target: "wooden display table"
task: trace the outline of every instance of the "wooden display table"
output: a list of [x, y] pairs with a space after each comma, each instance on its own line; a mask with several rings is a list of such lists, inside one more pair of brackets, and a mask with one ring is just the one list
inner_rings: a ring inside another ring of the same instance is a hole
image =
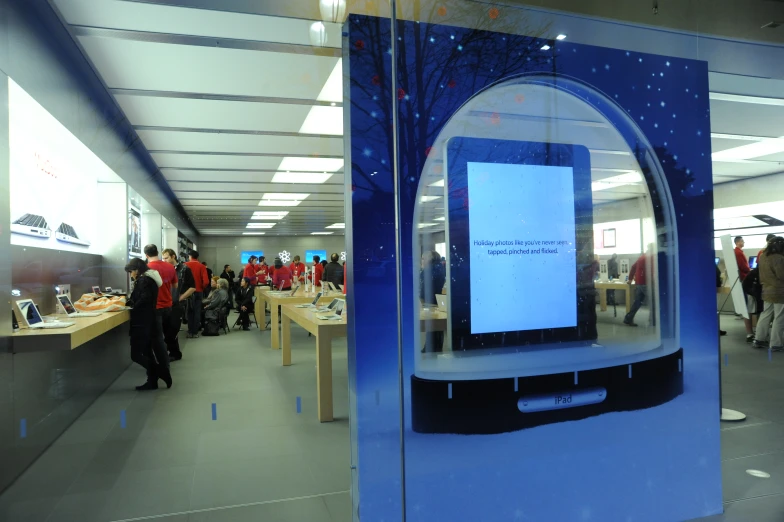
[[22, 353], [48, 351], [70, 351], [88, 342], [129, 321], [131, 312], [126, 310], [117, 312], [108, 312], [95, 317], [70, 318], [60, 314], [56, 317], [61, 321], [74, 322], [74, 325], [66, 328], [50, 329], [23, 329], [12, 335], [13, 353]]
[[345, 307], [341, 320], [320, 320], [316, 316], [327, 312], [316, 312], [315, 309], [297, 308], [295, 304], [285, 304], [281, 307], [282, 321], [282, 366], [291, 366], [291, 321], [297, 323], [316, 338], [317, 397], [318, 417], [320, 422], [333, 422], [332, 352], [332, 339], [347, 336], [347, 321]]
[[[318, 292], [310, 292], [306, 293], [300, 289], [294, 297], [290, 297], [291, 290], [282, 292], [266, 290], [262, 290], [257, 295], [257, 309], [261, 307], [261, 315], [257, 315], [257, 321], [264, 321], [264, 305], [259, 304], [262, 300], [267, 304], [270, 310], [271, 319], [270, 323], [271, 333], [271, 348], [276, 350], [280, 348], [280, 337], [279, 328], [280, 324], [279, 311], [279, 306], [291, 304], [303, 304], [312, 302], [315, 298]], [[337, 293], [321, 297], [320, 303], [328, 303], [334, 298], [344, 299], [343, 294]]]
[[622, 282], [596, 282], [594, 284], [596, 289], [599, 290], [600, 308], [601, 311], [607, 311], [607, 294], [606, 290], [621, 291], [625, 292], [625, 305], [627, 314], [630, 312], [633, 301], [633, 291], [636, 285]]
[[420, 332], [432, 332], [447, 331], [447, 316], [446, 312], [441, 311], [436, 308], [432, 308], [426, 311], [423, 308], [420, 312]]

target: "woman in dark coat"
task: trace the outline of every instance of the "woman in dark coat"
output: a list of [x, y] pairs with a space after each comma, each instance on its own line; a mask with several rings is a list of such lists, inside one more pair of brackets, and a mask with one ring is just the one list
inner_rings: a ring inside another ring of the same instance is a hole
[[246, 277], [242, 279], [241, 285], [237, 297], [237, 303], [240, 313], [240, 321], [243, 330], [249, 330], [250, 322], [249, 315], [252, 310], [253, 312], [253, 295], [254, 289], [249, 278]]
[[151, 347], [156, 330], [156, 308], [159, 286], [163, 283], [157, 271], [149, 269], [146, 263], [140, 259], [134, 258], [124, 268], [135, 282], [133, 291], [126, 304], [130, 307], [130, 329], [131, 359], [147, 370], [147, 382], [135, 388], [140, 391], [153, 390], [158, 388], [157, 382], [160, 377], [170, 387], [172, 382], [169, 370], [156, 362]]

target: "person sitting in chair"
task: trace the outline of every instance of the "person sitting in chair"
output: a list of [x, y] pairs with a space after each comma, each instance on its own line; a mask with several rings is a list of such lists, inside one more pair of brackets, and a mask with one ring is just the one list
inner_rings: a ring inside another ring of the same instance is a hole
[[227, 279], [218, 279], [215, 283], [217, 289], [210, 294], [209, 300], [205, 306], [205, 320], [208, 321], [219, 320], [219, 311], [224, 308], [229, 299], [228, 290], [229, 285]]

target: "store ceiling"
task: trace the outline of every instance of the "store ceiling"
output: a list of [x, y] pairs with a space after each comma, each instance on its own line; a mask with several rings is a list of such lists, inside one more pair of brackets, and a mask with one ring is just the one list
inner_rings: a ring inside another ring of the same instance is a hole
[[[316, 0], [257, 1], [252, 14], [226, 11], [237, 3], [214, 0], [143, 1], [125, 0], [50, 0], [140, 137], [201, 235], [240, 235], [244, 233], [275, 235], [343, 234], [342, 228], [327, 228], [344, 222], [343, 107], [339, 25], [327, 23], [327, 46], [312, 47], [309, 34], [312, 20], [266, 16], [299, 5], [298, 15], [316, 18]], [[724, 75], [711, 74], [713, 153], [784, 135], [784, 81], [745, 78], [741, 89]], [[784, 171], [784, 150], [746, 159], [714, 162], [715, 184]], [[591, 155], [597, 181], [633, 167], [620, 155], [600, 153]], [[595, 192], [598, 201], [613, 201], [637, 196], [642, 189], [629, 183]], [[287, 212], [277, 219], [253, 219], [254, 212]], [[275, 223], [271, 228], [248, 228], [249, 223]], [[301, 198], [307, 194], [296, 207], [285, 200]], [[444, 204], [435, 202], [433, 216]]]

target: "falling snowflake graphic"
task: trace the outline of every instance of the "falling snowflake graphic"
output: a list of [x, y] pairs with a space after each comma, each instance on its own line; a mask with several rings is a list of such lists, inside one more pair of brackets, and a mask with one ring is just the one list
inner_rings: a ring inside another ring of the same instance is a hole
[[289, 262], [291, 258], [291, 254], [288, 251], [284, 250], [278, 254], [278, 256], [284, 264], [290, 263]]

